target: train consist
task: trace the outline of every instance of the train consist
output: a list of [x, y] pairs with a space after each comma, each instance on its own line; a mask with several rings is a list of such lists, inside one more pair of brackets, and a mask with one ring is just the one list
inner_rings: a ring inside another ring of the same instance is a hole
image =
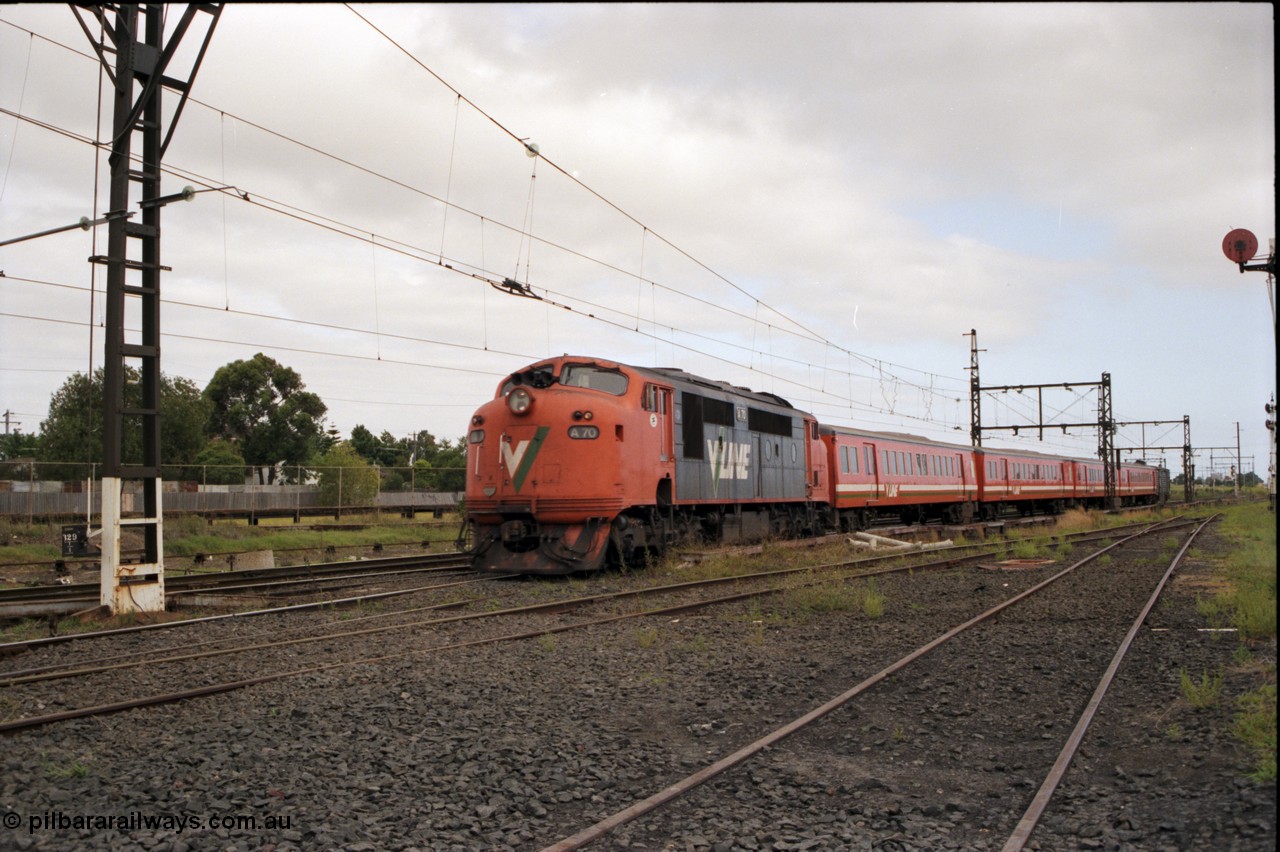
[[[698, 377], [678, 369], [633, 367], [595, 358], [566, 356], [539, 361], [506, 377], [493, 399], [476, 410], [469, 425], [463, 542], [479, 570], [528, 574], [565, 574], [597, 570], [609, 560], [634, 564], [678, 541], [693, 539], [726, 543], [864, 529], [880, 516], [894, 516], [909, 523], [938, 519], [958, 523], [1014, 511], [1056, 513], [1073, 506], [1102, 506], [1105, 497], [1102, 461], [941, 443], [914, 436], [826, 426], [780, 397]], [[1166, 470], [1137, 463], [1120, 466], [1116, 491], [1123, 505], [1154, 504], [1168, 497]]]

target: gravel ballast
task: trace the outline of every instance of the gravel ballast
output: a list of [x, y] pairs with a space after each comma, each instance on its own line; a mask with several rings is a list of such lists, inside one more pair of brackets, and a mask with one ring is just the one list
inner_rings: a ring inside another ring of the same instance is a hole
[[[628, 620], [498, 645], [433, 652], [308, 674], [204, 699], [45, 726], [0, 737], [0, 847], [24, 849], [542, 849], [709, 765], [820, 705], [966, 619], [1061, 570], [1062, 563], [1014, 572], [971, 568], [880, 577], [885, 614], [875, 619], [856, 609], [798, 612], [776, 597], [684, 614]], [[1031, 800], [1122, 636], [1096, 621], [1103, 604], [1131, 605], [1131, 621], [1162, 570], [1144, 553], [1094, 570], [1151, 577], [1148, 585], [1091, 579], [1045, 604], [1029, 602], [912, 665], [805, 729], [672, 803], [620, 827], [587, 848], [677, 850], [1000, 849]], [[1193, 555], [1139, 634], [1075, 760], [1029, 845], [1040, 849], [1275, 849], [1275, 787], [1247, 780], [1252, 758], [1231, 733], [1238, 695], [1255, 687], [1264, 662], [1274, 663], [1274, 644], [1242, 652], [1234, 634], [1208, 632], [1195, 600], [1211, 567]], [[357, 659], [443, 644], [440, 632], [420, 629], [325, 643], [332, 658]], [[1180, 688], [1182, 674], [1223, 673], [1222, 699], [1206, 709], [1191, 708]], [[117, 691], [130, 694], [180, 686], [182, 675], [121, 671]], [[226, 663], [218, 677], [288, 665], [288, 652]], [[495, 634], [585, 620], [581, 612], [492, 627]], [[0, 692], [0, 716], [10, 716], [36, 694]], [[604, 578], [562, 589], [570, 598], [627, 578]], [[50, 690], [75, 706], [86, 701], [70, 683]], [[163, 630], [129, 642], [172, 643]], [[0, 661], [4, 671], [29, 665], [29, 656]], [[244, 626], [223, 622], [208, 628], [230, 634]], [[1211, 528], [1198, 552], [1218, 548]], [[95, 681], [100, 704], [114, 689]]]

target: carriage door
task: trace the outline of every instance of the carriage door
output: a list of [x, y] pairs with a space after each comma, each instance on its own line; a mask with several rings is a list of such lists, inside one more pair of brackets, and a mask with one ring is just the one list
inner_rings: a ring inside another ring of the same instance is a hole
[[864, 472], [870, 476], [872, 488], [866, 496], [871, 500], [876, 500], [882, 495], [876, 445], [871, 443], [862, 444], [865, 465]]

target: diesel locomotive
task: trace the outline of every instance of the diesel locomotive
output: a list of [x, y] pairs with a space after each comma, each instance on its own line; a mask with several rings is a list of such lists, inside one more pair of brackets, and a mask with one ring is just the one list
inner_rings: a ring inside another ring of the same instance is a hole
[[[608, 561], [635, 564], [679, 541], [743, 542], [865, 528], [880, 515], [892, 514], [908, 523], [936, 519], [960, 523], [1011, 509], [1055, 511], [1074, 505], [1103, 504], [1102, 462], [1018, 451], [999, 451], [942, 443], [912, 436], [826, 426], [778, 396], [699, 377], [678, 369], [634, 367], [596, 358], [569, 355], [539, 361], [504, 378], [494, 397], [472, 415], [468, 432], [464, 527], [460, 542], [480, 571], [528, 574], [565, 574], [597, 570]], [[1137, 463], [1122, 466], [1119, 490], [1123, 503], [1156, 502], [1169, 487], [1166, 472]]]

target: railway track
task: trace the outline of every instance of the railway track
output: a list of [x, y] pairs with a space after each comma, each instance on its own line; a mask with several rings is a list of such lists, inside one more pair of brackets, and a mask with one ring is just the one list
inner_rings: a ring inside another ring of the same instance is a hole
[[[1050, 609], [1057, 605], [1052, 599], [1045, 601], [1059, 583], [1116, 548], [1167, 530], [1161, 525], [1101, 548], [1031, 588], [979, 614], [912, 651], [828, 701], [703, 768], [557, 842], [546, 846], [543, 852], [568, 852], [587, 846], [628, 823], [692, 794], [694, 790], [811, 726], [900, 673], [911, 679], [916, 665], [935, 652], [954, 654], [952, 661], [939, 664], [932, 660], [929, 669], [912, 678], [928, 680], [948, 676], [938, 673], [944, 665], [965, 667], [964, 661], [982, 656], [981, 639], [973, 635], [1010, 609], [1034, 600], [1038, 606]], [[1187, 536], [1170, 563], [1156, 576], [1150, 596], [1119, 638], [1110, 661], [1055, 758], [1043, 762], [1044, 779], [1003, 847], [1006, 852], [1023, 850], [1062, 780], [1136, 633], [1196, 536], [1210, 521], [1203, 521]], [[1051, 636], [1046, 643], [1033, 643], [1029, 634], [1025, 645], [1033, 649], [1024, 662], [1026, 673], [1003, 671], [999, 676], [1012, 680], [1045, 680], [1036, 676], [1053, 657]], [[1061, 690], [1070, 698], [1064, 702], [1066, 709], [1079, 703], [1078, 665], [1040, 688]], [[692, 816], [688, 811], [667, 816], [654, 832], [661, 836], [682, 826], [686, 829]], [[1129, 572], [1094, 575], [1088, 583], [1107, 576], [1115, 584], [1150, 581], [1149, 572]], [[1031, 616], [1012, 629], [1031, 634], [1042, 631], [1042, 622]], [[735, 795], [731, 782], [718, 791], [718, 796], [733, 802]], [[1099, 586], [1093, 600], [1101, 603], [1109, 599], [1108, 588]], [[1018, 617], [1012, 613], [1004, 619], [1001, 629]], [[1119, 614], [1107, 614], [1108, 628]], [[1025, 762], [1035, 760], [1038, 756], [1019, 758]], [[712, 807], [704, 802], [702, 812]]]
[[[425, 737], [395, 747], [429, 769], [430, 789], [416, 793], [441, 817], [420, 823], [425, 837], [460, 844], [535, 849], [556, 844], [713, 764], [882, 673], [908, 652], [941, 638], [909, 630], [876, 639], [861, 632], [836, 654], [787, 655], [777, 672], [745, 667], [694, 702], [668, 705], [662, 689], [644, 671], [649, 648], [622, 673], [571, 666], [579, 683], [553, 701], [550, 716], [536, 709], [541, 691], [567, 688], [555, 671], [562, 646], [568, 663], [580, 659], [570, 648], [604, 647], [670, 632], [692, 637], [687, 654], [706, 654], [696, 642], [698, 626], [731, 618], [749, 644], [753, 620], [782, 595], [808, 584], [864, 584], [877, 579], [897, 595], [916, 587], [957, 625], [979, 618], [974, 602], [1019, 597], [1060, 569], [998, 571], [1001, 552], [935, 554], [911, 567], [862, 560], [697, 583], [656, 585], [646, 575], [601, 577], [582, 582], [477, 582], [449, 602], [431, 591], [386, 612], [359, 611], [308, 625], [271, 615], [253, 634], [176, 632], [163, 646], [125, 647], [109, 637], [64, 643], [63, 650], [34, 648], [30, 657], [11, 658], [0, 678], [0, 702], [10, 710], [3, 731], [29, 749], [99, 737], [98, 729], [154, 728], [249, 711], [264, 735], [246, 734], [254, 748], [272, 748], [272, 765], [286, 758], [269, 732], [277, 728], [266, 708], [295, 706], [292, 724], [307, 732], [334, 687], [391, 678], [393, 694], [343, 711], [382, 752], [403, 725]], [[610, 828], [602, 845], [662, 848], [661, 838], [727, 838], [725, 824], [775, 826], [757, 831], [787, 845], [789, 826], [824, 823], [810, 811], [831, 798], [858, 802], [839, 817], [855, 835], [907, 849], [939, 848], [927, 838], [915, 843], [903, 811], [921, 777], [994, 775], [983, 764], [1016, 767], [1017, 786], [976, 803], [952, 792], [937, 797], [953, 829], [972, 841], [998, 831], [1010, 835], [1036, 790], [1030, 767], [1051, 765], [1076, 717], [1072, 712], [993, 720], [979, 715], [984, 702], [1007, 708], [1010, 702], [994, 698], [1003, 682], [1037, 686], [1056, 670], [1047, 659], [1013, 668], [1045, 626], [1086, 634], [1098, 648], [1081, 601], [1121, 601], [1155, 565], [1130, 566], [1119, 553], [1137, 543], [1115, 544], [1126, 532], [1112, 529], [1093, 534], [1114, 540], [1092, 565], [1113, 556], [1101, 575], [1124, 573], [1117, 586], [1102, 585], [1094, 574], [1073, 606], [1033, 603], [1073, 581], [1065, 577], [942, 643], [818, 719], [660, 807]], [[1079, 672], [1105, 669], [1115, 642], [1086, 661], [1069, 660], [1060, 679], [1047, 687], [1078, 713], [1096, 679]], [[524, 795], [521, 780], [550, 720], [562, 718], [575, 733], [532, 766], [563, 780]], [[677, 761], [645, 749], [646, 711], [628, 699], [651, 694], [657, 703], [655, 737]], [[519, 714], [523, 739], [503, 735], [492, 714], [471, 715], [494, 701]], [[591, 734], [616, 713], [627, 719], [616, 750], [598, 751]], [[464, 803], [476, 762], [493, 762], [491, 787], [468, 805]], [[1048, 808], [1050, 848], [1066, 848], [1073, 820]], [[1064, 633], [1048, 633], [1040, 654], [1056, 654], [1068, 647]], [[1159, 552], [1178, 532], [1169, 524], [1149, 530]], [[885, 790], [840, 775], [867, 766]], [[1024, 630], [1019, 638], [971, 639], [974, 632]], [[777, 682], [781, 688], [767, 706], [757, 705], [760, 686]], [[578, 770], [565, 769], [565, 749], [590, 759]], [[811, 848], [845, 848], [852, 843], [828, 837]], [[693, 724], [687, 712], [705, 706], [707, 724]], [[496, 808], [507, 833], [482, 818]], [[974, 593], [956, 594], [957, 583], [980, 584]], [[615, 761], [632, 750], [638, 757], [618, 770]], [[514, 811], [496, 803], [511, 796], [522, 802]], [[318, 689], [314, 701], [287, 698]], [[947, 735], [962, 751], [936, 745]], [[98, 718], [132, 708], [136, 711], [112, 720]], [[121, 701], [93, 703], [103, 695], [121, 695]], [[1009, 728], [1008, 744], [991, 732]], [[1011, 647], [1021, 650], [1012, 657], [994, 650]], [[679, 747], [685, 726], [694, 739]], [[853, 712], [856, 725], [836, 721]], [[1073, 797], [1070, 776], [1060, 788]], [[1090, 788], [1069, 801], [1095, 796]], [[1034, 617], [1017, 614], [1038, 605]], [[144, 649], [154, 658], [139, 666]], [[605, 682], [618, 688], [601, 696]], [[1017, 701], [1038, 702], [1030, 692]]]
[[[12, 689], [72, 678], [87, 679], [137, 667], [177, 666], [187, 678], [194, 662], [250, 653], [261, 654], [306, 646], [323, 646], [357, 637], [425, 630], [446, 630], [496, 620], [508, 622], [591, 609], [624, 607], [624, 612], [567, 623], [536, 622], [528, 629], [483, 632], [478, 638], [468, 635], [432, 646], [363, 658], [339, 660], [321, 656], [310, 666], [256, 674], [250, 678], [232, 678], [194, 689], [165, 692], [45, 714], [38, 713], [0, 724], [0, 732], [141, 707], [170, 703], [239, 689], [275, 680], [357, 665], [367, 665], [400, 658], [488, 644], [500, 644], [626, 620], [664, 616], [776, 594], [799, 583], [871, 578], [888, 574], [952, 568], [1001, 553], [1004, 547], [972, 544], [940, 558], [902, 563], [901, 554], [862, 557], [825, 564], [666, 584], [659, 584], [577, 597], [436, 617], [435, 610], [467, 605], [458, 601], [414, 607], [366, 618], [409, 617], [399, 622], [351, 630], [348, 623], [339, 630], [303, 628], [304, 636], [260, 642], [260, 636], [230, 641], [228, 647], [197, 651], [186, 641], [181, 652], [114, 655], [110, 659], [38, 664], [0, 673], [0, 687]], [[42, 639], [0, 645], [0, 657], [50, 645], [52, 640]], [[1074, 534], [1074, 538], [1124, 535], [1125, 529], [1112, 529]], [[1154, 525], [1138, 525], [1146, 532], [1188, 523], [1178, 519]], [[60, 701], [60, 697], [28, 695], [27, 700], [39, 706]], [[640, 609], [633, 601], [664, 598], [664, 605]], [[459, 584], [450, 583], [413, 590], [423, 592], [454, 588]], [[731, 593], [707, 596], [705, 592], [728, 586], [736, 587]], [[84, 641], [101, 638], [90, 634], [64, 637]], [[274, 583], [275, 570], [258, 579]], [[875, 567], [882, 562], [894, 563], [886, 567]], [[211, 673], [203, 680], [218, 680]], [[818, 572], [820, 580], [807, 579]]]
[[[465, 566], [465, 559], [458, 553], [439, 553], [326, 563], [220, 572], [172, 575], [165, 578], [166, 597], [178, 604], [195, 605], [202, 597], [207, 601], [209, 596], [250, 593], [261, 595], [295, 591], [308, 586], [316, 590], [344, 584], [424, 571], [455, 570]], [[0, 590], [0, 620], [61, 615], [80, 612], [97, 606], [100, 598], [100, 587], [96, 582], [21, 587]]]

